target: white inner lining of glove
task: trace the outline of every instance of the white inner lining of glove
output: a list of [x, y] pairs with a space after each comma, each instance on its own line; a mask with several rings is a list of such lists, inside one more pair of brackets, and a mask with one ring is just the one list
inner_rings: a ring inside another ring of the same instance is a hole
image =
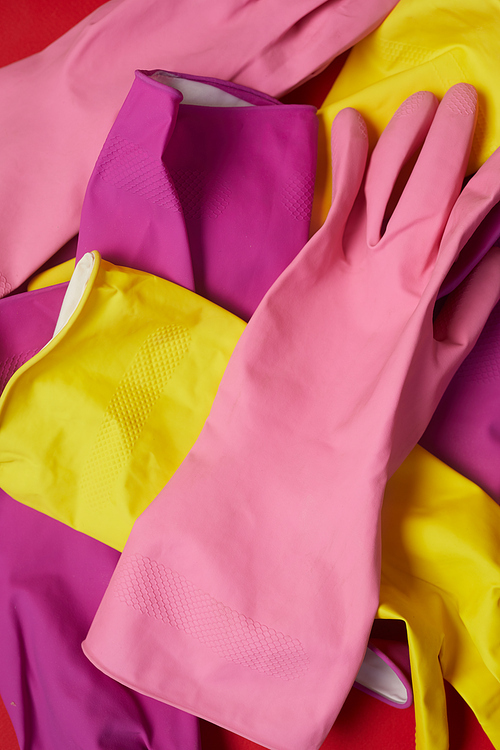
[[378, 694], [398, 704], [403, 704], [407, 702], [408, 698], [407, 690], [403, 682], [386, 662], [369, 648], [367, 648], [363, 663], [356, 677], [356, 682]]
[[91, 274], [95, 263], [95, 258], [94, 254], [89, 252], [84, 255], [77, 264], [69, 282], [61, 307], [53, 335], [51, 340], [58, 334], [67, 323], [79, 304], [82, 297]]
[[253, 107], [254, 105], [235, 96], [212, 85], [197, 81], [169, 76], [167, 73], [159, 71], [152, 75], [152, 79], [160, 83], [171, 86], [179, 91], [183, 94], [183, 104], [213, 107]]

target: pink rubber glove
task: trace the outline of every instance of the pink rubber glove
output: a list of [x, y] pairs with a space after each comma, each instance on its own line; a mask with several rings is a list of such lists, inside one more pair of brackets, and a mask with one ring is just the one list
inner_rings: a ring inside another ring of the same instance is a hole
[[[271, 288], [243, 333], [224, 376], [207, 423], [190, 454], [169, 483], [137, 521], [84, 645], [87, 656], [104, 672], [139, 691], [185, 709], [274, 750], [312, 750], [321, 746], [360, 668], [379, 598], [379, 511], [387, 477], [414, 445], [452, 374], [471, 347], [500, 292], [500, 254], [486, 255], [469, 284], [459, 287], [433, 334], [432, 314], [439, 287], [466, 238], [489, 205], [500, 198], [500, 152], [476, 175], [458, 200], [475, 122], [476, 92], [463, 83], [450, 90], [439, 107], [432, 93], [418, 93], [401, 106], [377, 144], [361, 190], [368, 148], [366, 125], [356, 110], [341, 111], [332, 126], [334, 190], [331, 210], [324, 225]], [[379, 233], [392, 187], [407, 156], [423, 144], [420, 156], [382, 238]], [[475, 195], [485, 182], [497, 192]]]
[[189, 0], [114, 0], [97, 9], [44, 51], [0, 70], [0, 249], [0, 296], [19, 285], [77, 232], [85, 188], [106, 137], [133, 82], [135, 68], [162, 68], [235, 81], [277, 96], [301, 82], [376, 28], [398, 0], [257, 0], [218, 0], [208, 3]]

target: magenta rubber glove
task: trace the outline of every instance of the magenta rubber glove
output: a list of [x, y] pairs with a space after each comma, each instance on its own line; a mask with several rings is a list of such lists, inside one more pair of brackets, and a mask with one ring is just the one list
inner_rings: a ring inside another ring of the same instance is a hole
[[411, 682], [411, 672], [408, 645], [401, 642], [375, 639], [371, 638], [361, 667], [357, 674], [354, 687], [384, 703], [395, 708], [403, 709], [411, 706], [413, 702], [413, 692]]
[[441, 287], [439, 294], [440, 298], [445, 296], [451, 292], [463, 281], [490, 249], [494, 246], [500, 246], [500, 204], [496, 204], [491, 210], [478, 227], [469, 239], [455, 262], [449, 272]]
[[[500, 293], [500, 253], [492, 252], [479, 264], [470, 283], [459, 287], [432, 329], [433, 306], [442, 281], [463, 244], [500, 194], [500, 180], [494, 194], [480, 192], [500, 170], [500, 151], [459, 195], [475, 123], [476, 92], [464, 83], [450, 90], [439, 106], [433, 94], [418, 93], [402, 105], [377, 144], [365, 176], [368, 141], [365, 123], [354, 109], [340, 112], [332, 127], [334, 189], [332, 206], [325, 224], [273, 285], [247, 326], [229, 362], [211, 412], [197, 443], [167, 486], [137, 520], [83, 647], [90, 660], [107, 674], [140, 691], [194, 713], [274, 750], [316, 750], [329, 731], [361, 665], [378, 602], [380, 561], [379, 515], [386, 479], [418, 440], [451, 376], [471, 348]], [[420, 156], [382, 237], [381, 226], [394, 181], [408, 155], [422, 146]]]
[[119, 557], [116, 551], [62, 524], [18, 503], [0, 490], [0, 676], [0, 692], [13, 723], [22, 750], [58, 750], [73, 748], [92, 750], [200, 750], [198, 723], [195, 718], [130, 690], [99, 673], [84, 657], [80, 645]]
[[18, 286], [78, 231], [84, 193], [93, 168], [106, 137], [133, 82], [134, 70], [160, 67], [236, 81], [277, 96], [301, 82], [374, 29], [398, 2], [394, 0], [299, 0], [286, 4], [279, 0], [217, 0], [208, 4], [191, 0], [113, 0], [100, 7], [44, 51], [0, 70], [0, 207], [0, 295]]
[[87, 189], [82, 211], [77, 259], [96, 249], [109, 262], [145, 271], [186, 287], [248, 320], [269, 287], [308, 241], [317, 153], [317, 120], [314, 107], [303, 105], [284, 105], [271, 97], [233, 83], [160, 71], [138, 72], [133, 85], [103, 147]]
[[0, 299], [0, 395], [13, 374], [29, 359], [35, 355], [52, 338], [61, 306], [68, 284], [64, 283], [53, 286], [19, 294]]
[[475, 346], [453, 378], [438, 406], [420, 442], [422, 446], [442, 461], [478, 485], [500, 505], [500, 303], [491, 314]]
[[[76, 258], [76, 263], [86, 252], [99, 251], [106, 260], [115, 264], [149, 272], [192, 290], [194, 284], [185, 223], [178, 196], [169, 173], [162, 162], [161, 156], [169, 141], [173, 132], [182, 95], [174, 88], [158, 85], [157, 97], [149, 95], [149, 89], [156, 85], [147, 78], [142, 87], [143, 74], [135, 74], [140, 77], [135, 82], [104, 145], [87, 188], [82, 211]], [[169, 274], [162, 273], [162, 261], [166, 245], [169, 249], [172, 260]], [[167, 232], [162, 239], [162, 230]]]

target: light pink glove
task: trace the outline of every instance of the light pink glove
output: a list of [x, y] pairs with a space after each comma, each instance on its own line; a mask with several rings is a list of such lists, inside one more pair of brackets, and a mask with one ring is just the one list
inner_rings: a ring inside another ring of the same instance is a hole
[[[243, 333], [224, 376], [208, 420], [194, 448], [165, 489], [137, 521], [83, 648], [88, 656], [102, 671], [139, 691], [192, 712], [274, 750], [312, 750], [319, 747], [335, 719], [360, 667], [379, 600], [379, 513], [387, 475], [414, 445], [449, 379], [474, 342], [500, 291], [500, 255], [487, 255], [468, 284], [456, 290], [463, 307], [450, 303], [433, 336], [433, 308], [442, 280], [467, 237], [490, 205], [500, 198], [500, 151], [470, 183], [457, 202], [475, 124], [476, 92], [463, 83], [450, 90], [439, 107], [432, 93], [418, 93], [401, 106], [376, 146], [361, 190], [368, 148], [366, 125], [356, 110], [342, 110], [332, 126], [334, 191], [328, 220], [271, 288]], [[382, 238], [380, 231], [389, 197], [403, 162], [423, 143], [421, 154]], [[474, 193], [485, 184], [495, 192]]]
[[106, 137], [133, 82], [135, 69], [162, 68], [232, 80], [277, 96], [292, 88], [377, 27], [398, 0], [251, 0], [215, 0], [206, 4], [197, 0], [114, 0], [99, 8], [43, 52], [0, 70], [0, 262], [0, 295], [16, 287], [77, 232], [85, 188]]

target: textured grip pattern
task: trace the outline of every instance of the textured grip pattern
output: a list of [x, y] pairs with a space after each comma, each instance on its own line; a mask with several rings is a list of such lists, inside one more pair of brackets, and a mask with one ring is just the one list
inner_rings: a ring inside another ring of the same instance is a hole
[[120, 473], [126, 465], [148, 417], [176, 368], [188, 351], [190, 344], [190, 333], [183, 327], [174, 325], [159, 328], [144, 341], [130, 365], [108, 406], [89, 457], [83, 469], [81, 485], [82, 499], [92, 506], [97, 507], [109, 502], [112, 489]]
[[282, 203], [292, 217], [298, 221], [309, 221], [311, 216], [312, 206], [314, 191], [314, 180], [309, 174], [296, 172], [287, 181], [283, 188], [281, 197]]
[[120, 189], [133, 193], [153, 203], [177, 212], [181, 212], [180, 202], [171, 178], [161, 160], [155, 159], [136, 144], [119, 136], [113, 136], [105, 144], [99, 160], [96, 173], [104, 182], [109, 183]]
[[225, 605], [197, 587], [183, 576], [148, 557], [137, 554], [122, 560], [113, 580], [113, 592], [118, 600], [144, 615], [153, 618], [187, 634], [203, 644], [223, 659], [267, 675], [288, 681], [300, 677], [307, 671], [309, 660], [300, 641], [256, 621]]

